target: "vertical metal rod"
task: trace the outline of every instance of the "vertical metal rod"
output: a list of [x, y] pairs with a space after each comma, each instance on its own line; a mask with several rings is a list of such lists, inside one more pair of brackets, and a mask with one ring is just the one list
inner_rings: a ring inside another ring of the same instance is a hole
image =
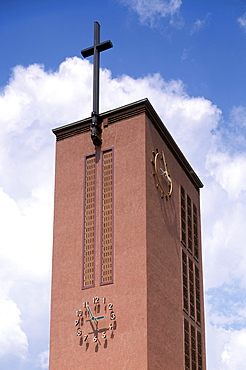
[[100, 67], [99, 69], [100, 61], [100, 53], [97, 47], [100, 43], [100, 26], [98, 22], [94, 22], [94, 61], [93, 82], [93, 114], [99, 115], [99, 73]]
[[88, 48], [81, 51], [82, 57], [87, 57], [93, 55], [94, 59], [93, 78], [93, 107], [92, 116], [91, 133], [91, 137], [93, 142], [96, 146], [100, 146], [102, 142], [100, 137], [101, 129], [99, 123], [99, 85], [100, 63], [100, 52], [108, 49], [114, 47], [110, 40], [100, 43], [100, 26], [98, 22], [94, 22], [94, 45]]

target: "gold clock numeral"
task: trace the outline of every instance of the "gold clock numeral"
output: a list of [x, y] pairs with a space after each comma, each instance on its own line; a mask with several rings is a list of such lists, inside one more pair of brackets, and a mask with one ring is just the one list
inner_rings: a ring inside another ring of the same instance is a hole
[[88, 334], [85, 334], [84, 337], [84, 341], [87, 341], [88, 337]]
[[93, 342], [97, 342], [98, 340], [97, 336], [94, 336], [93, 338]]
[[75, 326], [78, 326], [80, 322], [80, 319], [76, 319], [78, 320], [75, 320]]
[[81, 336], [82, 335], [82, 331], [79, 327], [77, 330], [77, 336]]
[[110, 329], [108, 330], [113, 330], [113, 325], [114, 324], [110, 323], [108, 328]]
[[77, 312], [76, 310], [76, 316], [82, 316], [83, 312], [82, 310], [78, 310]]
[[94, 304], [98, 304], [99, 302], [99, 297], [94, 297], [92, 300]]
[[106, 298], [104, 298], [106, 297], [102, 298], [103, 303], [105, 304], [106, 302]]
[[111, 312], [110, 317], [111, 320], [115, 320], [116, 316], [114, 312]]
[[108, 303], [108, 309], [111, 310], [113, 309], [113, 304], [112, 303]]
[[106, 332], [102, 332], [102, 338], [105, 339], [106, 339]]

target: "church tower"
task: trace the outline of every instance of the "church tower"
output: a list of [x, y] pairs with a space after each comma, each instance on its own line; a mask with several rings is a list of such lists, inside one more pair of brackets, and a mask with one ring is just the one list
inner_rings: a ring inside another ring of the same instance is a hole
[[98, 139], [91, 141], [93, 117], [82, 120], [53, 130], [56, 137], [55, 201], [51, 312], [50, 355], [50, 370], [84, 369], [139, 370], [206, 370], [203, 287], [199, 191], [202, 184], [148, 100], [145, 99], [98, 115], [94, 133]]

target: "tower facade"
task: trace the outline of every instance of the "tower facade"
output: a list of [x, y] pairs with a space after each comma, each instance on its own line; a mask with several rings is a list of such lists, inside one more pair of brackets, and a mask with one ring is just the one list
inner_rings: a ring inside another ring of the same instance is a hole
[[75, 369], [133, 369], [150, 370], [205, 369], [205, 340], [199, 191], [202, 184], [149, 102], [145, 99], [135, 103], [101, 114], [102, 145], [96, 148], [90, 140], [90, 118], [53, 130], [57, 140], [56, 148], [55, 203], [51, 311], [50, 356], [50, 370]]

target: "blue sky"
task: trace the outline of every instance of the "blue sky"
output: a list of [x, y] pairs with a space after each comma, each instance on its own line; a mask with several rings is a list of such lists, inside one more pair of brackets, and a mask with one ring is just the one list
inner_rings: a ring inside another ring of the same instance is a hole
[[[167, 79], [181, 79], [186, 86], [189, 95], [203, 96], [216, 104], [228, 114], [228, 108], [234, 105], [245, 104], [245, 97], [242, 93], [242, 89], [246, 82], [246, 77], [243, 71], [246, 59], [246, 51], [244, 47], [246, 41], [245, 26], [240, 26], [239, 18], [243, 18], [245, 7], [245, 1], [235, 0], [200, 1], [191, 0], [187, 2], [176, 1], [180, 5], [170, 21], [170, 17], [163, 17], [157, 12], [148, 18], [141, 17], [132, 7], [136, 1], [112, 0], [104, 1], [92, 0], [87, 2], [78, 0], [68, 1], [27, 1], [1, 0], [0, 5], [0, 23], [2, 55], [0, 63], [1, 72], [0, 81], [1, 86], [5, 85], [10, 75], [11, 68], [18, 64], [26, 66], [32, 63], [39, 63], [44, 64], [46, 70], [55, 70], [66, 57], [80, 56], [80, 48], [92, 44], [92, 24], [97, 19], [102, 26], [102, 38], [111, 38], [114, 42], [114, 51], [105, 54], [102, 59], [102, 67], [106, 67], [111, 70], [114, 78], [124, 73], [136, 78], [151, 73], [159, 72]], [[157, 5], [162, 2], [154, 0]]]
[[106, 111], [145, 97], [149, 99], [205, 185], [201, 193], [203, 234], [204, 273], [206, 296], [207, 361], [209, 370], [244, 370], [246, 361], [246, 302], [245, 298], [246, 284], [245, 220], [246, 196], [246, 76], [245, 72], [246, 50], [246, 2], [241, 0], [189, 0], [151, 0], [58, 1], [0, 0], [0, 126], [0, 217], [2, 228], [0, 235], [0, 280], [0, 368], [6, 370], [13, 369], [47, 369], [49, 330], [49, 309], [52, 239], [55, 138], [51, 132], [52, 128], [90, 116], [92, 105], [92, 59], [83, 60], [79, 51], [93, 44], [93, 21], [101, 23], [101, 41], [111, 39], [115, 47], [101, 55], [101, 111]]

